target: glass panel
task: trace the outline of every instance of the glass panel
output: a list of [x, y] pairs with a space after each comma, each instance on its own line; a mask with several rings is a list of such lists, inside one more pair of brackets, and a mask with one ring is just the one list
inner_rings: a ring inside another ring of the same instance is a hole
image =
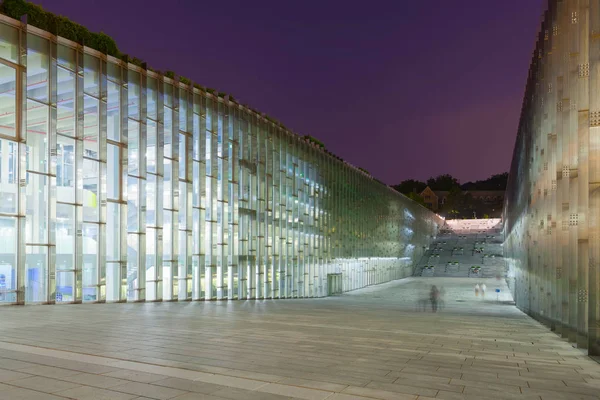
[[185, 180], [186, 178], [186, 173], [187, 155], [185, 150], [186, 148], [186, 142], [187, 138], [184, 134], [179, 134], [179, 179]]
[[157, 223], [156, 218], [156, 204], [157, 182], [157, 176], [152, 174], [148, 174], [146, 184], [146, 222], [147, 226], [156, 226]]
[[129, 119], [128, 126], [128, 171], [130, 175], [139, 176], [139, 145], [140, 141], [139, 136], [139, 123]]
[[58, 65], [63, 66], [73, 71], [77, 70], [76, 69], [76, 54], [75, 49], [59, 44], [57, 47], [57, 61]]
[[0, 57], [10, 61], [14, 63], [19, 63], [18, 56], [18, 45], [19, 41], [18, 36], [18, 32], [17, 28], [1, 23], [0, 24]]
[[138, 267], [139, 263], [138, 259], [139, 249], [139, 236], [136, 234], [129, 234], [127, 238], [128, 245], [127, 262], [127, 297], [130, 301], [135, 299], [135, 289], [139, 287], [138, 278]]
[[27, 195], [26, 208], [27, 212], [26, 217], [26, 243], [39, 244], [43, 244], [47, 243], [48, 225], [48, 200], [47, 196], [48, 192], [48, 180], [47, 176], [38, 174], [28, 173], [28, 182], [26, 191]]
[[84, 92], [93, 96], [98, 97], [100, 92], [99, 86], [100, 70], [100, 63], [99, 59], [95, 57], [85, 53], [84, 58]]
[[17, 210], [18, 178], [18, 144], [15, 142], [9, 141], [5, 139], [0, 139], [0, 212], [10, 214], [16, 214]]
[[47, 247], [43, 246], [26, 246], [26, 264], [25, 287], [25, 301], [31, 303], [47, 301], [47, 272], [48, 268], [47, 263]]
[[74, 165], [75, 157], [75, 141], [76, 140], [59, 135], [57, 137], [57, 164], [56, 168], [57, 196], [56, 194], [57, 201], [61, 201], [71, 203], [75, 203], [75, 169]]
[[48, 55], [49, 49], [49, 44], [48, 40], [32, 34], [27, 34], [27, 44], [28, 48], [27, 55], [27, 98], [34, 99], [47, 103], [49, 95], [48, 73], [49, 69], [49, 59]]
[[172, 156], [172, 117], [173, 111], [169, 108], [165, 107], [164, 112], [164, 157], [171, 158]]
[[0, 65], [0, 134], [15, 137], [16, 135], [15, 125], [16, 107], [16, 72], [14, 68], [1, 64]]
[[187, 91], [183, 89], [180, 89], [179, 113], [179, 130], [185, 132], [190, 132], [187, 126]]
[[96, 301], [98, 297], [97, 295], [98, 273], [98, 241], [99, 233], [97, 224], [83, 224], [83, 275], [82, 279], [83, 289], [83, 301]]
[[127, 203], [128, 215], [128, 232], [138, 232], [139, 228], [138, 216], [139, 194], [139, 179], [132, 177], [128, 177], [128, 199]]
[[48, 136], [48, 106], [41, 104], [37, 102], [28, 100], [27, 103], [27, 157], [27, 169], [31, 171], [44, 172], [48, 172], [48, 150], [47, 146]]
[[12, 292], [16, 289], [16, 237], [16, 218], [0, 217], [0, 303], [9, 303], [16, 302], [16, 294]]
[[99, 105], [98, 100], [85, 94], [84, 97], [84, 147], [85, 153], [83, 154], [87, 157], [98, 159], [98, 154], [99, 148], [98, 144], [99, 136]]
[[120, 269], [120, 264], [116, 262], [107, 262], [106, 267], [106, 301], [112, 302], [119, 301], [119, 294], [121, 290]]
[[63, 303], [72, 302], [75, 300], [74, 293], [75, 289], [74, 284], [74, 272], [63, 272], [57, 271], [56, 276], [56, 303]]
[[157, 142], [157, 133], [156, 124], [154, 121], [148, 120], [147, 129], [147, 148], [146, 155], [147, 171], [152, 173], [156, 173], [156, 164], [157, 160], [156, 158], [157, 150], [156, 146]]
[[107, 137], [109, 140], [120, 141], [120, 126], [121, 128], [120, 111], [121, 106], [120, 103], [120, 85], [117, 84], [110, 81], [108, 81], [107, 116]]
[[107, 216], [106, 239], [106, 261], [120, 261], [120, 207], [119, 203], [107, 202]]
[[139, 121], [140, 118], [140, 74], [137, 72], [129, 70], [128, 102], [128, 112], [129, 117]]
[[120, 150], [118, 146], [112, 144], [108, 144], [107, 149], [107, 175], [106, 179], [107, 189], [107, 195], [108, 199], [119, 199], [120, 191]]
[[201, 160], [202, 155], [200, 153], [201, 149], [200, 148], [200, 116], [194, 113], [193, 118], [193, 159], [196, 160]]
[[193, 194], [192, 201], [193, 207], [200, 207], [201, 202], [200, 183], [200, 179], [205, 177], [200, 177], [200, 163], [193, 161], [193, 181], [192, 188]]
[[120, 83], [121, 81], [121, 68], [120, 66], [109, 61], [108, 63], [107, 61], [107, 75], [108, 79], [116, 83]]
[[57, 203], [56, 208], [56, 266], [57, 270], [74, 270], [75, 239], [75, 206], [66, 204]]
[[165, 211], [163, 217], [163, 260], [171, 260], [173, 255], [172, 248], [172, 223], [173, 213], [170, 211]]
[[157, 280], [156, 257], [156, 230], [152, 228], [147, 228], [146, 235], [146, 282], [147, 280], [146, 289], [146, 300], [156, 300], [156, 282], [149, 282]]
[[147, 78], [147, 117], [154, 120], [157, 120], [157, 99], [158, 95], [157, 88], [157, 83], [155, 78]]
[[76, 95], [75, 88], [76, 86], [75, 73], [59, 67], [57, 69], [57, 132], [69, 136], [75, 136], [75, 101]]
[[83, 159], [83, 215], [84, 221], [98, 221], [98, 211], [99, 179], [99, 163], [93, 160]]
[[173, 100], [172, 102], [173, 96], [173, 88], [171, 84], [169, 84], [165, 83], [163, 87], [164, 95], [164, 105], [170, 107], [174, 106], [173, 105]]
[[163, 190], [163, 205], [164, 209], [172, 209], [173, 207], [172, 191], [174, 183], [172, 177], [173, 174], [171, 160], [166, 158], [164, 161], [164, 167]]

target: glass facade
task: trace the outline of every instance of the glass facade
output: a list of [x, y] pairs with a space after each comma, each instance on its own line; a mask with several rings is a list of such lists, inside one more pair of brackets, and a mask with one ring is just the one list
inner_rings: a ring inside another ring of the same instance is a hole
[[411, 275], [413, 266], [437, 232], [442, 222], [437, 216], [354, 167], [331, 156], [314, 145], [227, 97], [221, 97], [55, 36], [4, 16], [0, 20], [0, 303], [56, 303], [319, 297], [328, 295], [328, 275], [336, 277], [336, 291], [346, 291]]
[[518, 307], [593, 355], [600, 355], [600, 110], [600, 40], [600, 1], [551, 0], [545, 13], [529, 72], [505, 201], [505, 254], [509, 263], [509, 283]]

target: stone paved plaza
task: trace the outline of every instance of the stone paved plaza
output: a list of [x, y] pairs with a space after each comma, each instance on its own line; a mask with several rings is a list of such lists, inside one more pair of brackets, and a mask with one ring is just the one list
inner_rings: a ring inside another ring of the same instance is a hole
[[[120, 304], [6, 307], [0, 307], [0, 399], [179, 399], [262, 399], [271, 400], [288, 398], [341, 400], [360, 399], [600, 399], [600, 366], [514, 307], [503, 282], [499, 298], [493, 292], [498, 284], [494, 279], [486, 281], [488, 289], [485, 300], [473, 294], [474, 279], [409, 278], [331, 298], [298, 300]], [[445, 308], [438, 313], [420, 311], [419, 299], [424, 299], [431, 283], [445, 288]]]

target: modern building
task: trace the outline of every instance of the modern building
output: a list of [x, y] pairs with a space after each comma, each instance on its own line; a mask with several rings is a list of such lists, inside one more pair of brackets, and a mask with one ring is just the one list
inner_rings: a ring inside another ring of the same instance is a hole
[[436, 215], [316, 145], [225, 95], [217, 94], [169, 74], [162, 74], [34, 27], [25, 18], [18, 20], [0, 14], [0, 303], [51, 303], [318, 297], [412, 275], [412, 267], [443, 223]]
[[509, 261], [509, 281], [517, 306], [591, 354], [600, 356], [600, 103], [600, 0], [551, 0], [545, 13], [531, 62], [512, 161], [504, 210], [505, 226], [505, 254]]

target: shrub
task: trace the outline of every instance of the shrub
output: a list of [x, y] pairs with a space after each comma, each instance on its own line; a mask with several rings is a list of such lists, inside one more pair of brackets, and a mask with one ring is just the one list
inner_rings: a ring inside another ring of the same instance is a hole
[[98, 33], [93, 33], [83, 26], [72, 21], [65, 17], [56, 15], [46, 11], [40, 6], [23, 0], [4, 0], [0, 6], [0, 12], [12, 18], [19, 19], [27, 13], [28, 19], [27, 23], [36, 27], [54, 34], [84, 45], [109, 55], [117, 57], [121, 56], [115, 41], [110, 37], [102, 32]]

